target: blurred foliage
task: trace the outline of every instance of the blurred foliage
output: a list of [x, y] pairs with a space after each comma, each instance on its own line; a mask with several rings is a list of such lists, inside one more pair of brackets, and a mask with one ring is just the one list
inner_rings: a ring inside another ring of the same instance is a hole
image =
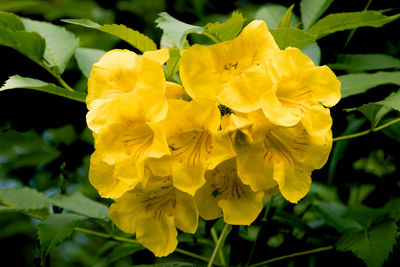
[[[1, 83], [5, 82], [11, 75], [20, 74], [7, 83], [9, 88], [25, 88], [57, 93], [60, 87], [55, 85], [61, 76], [78, 91], [66, 96], [71, 99], [80, 100], [87, 89], [87, 79], [92, 65], [104, 52], [113, 48], [131, 48], [128, 43], [141, 50], [129, 37], [127, 44], [120, 40], [116, 32], [125, 26], [104, 26], [100, 25], [122, 24], [151, 38], [158, 47], [160, 43], [181, 48], [190, 43], [212, 44], [214, 39], [225, 40], [233, 39], [242, 26], [236, 29], [231, 25], [247, 24], [252, 18], [265, 20], [282, 49], [289, 45], [297, 45], [318, 64], [329, 64], [342, 82], [343, 101], [331, 110], [333, 118], [333, 136], [348, 135], [364, 131], [368, 133], [399, 117], [400, 51], [399, 21], [396, 16], [399, 7], [388, 1], [345, 1], [335, 0], [270, 1], [244, 0], [231, 2], [200, 0], [122, 0], [118, 1], [96, 0], [2, 0], [0, 9], [28, 19], [22, 21], [27, 30], [35, 28], [41, 35], [25, 32], [22, 37], [14, 33], [22, 27], [16, 22], [6, 30], [1, 27], [0, 52], [2, 59]], [[107, 207], [111, 202], [99, 197], [88, 181], [89, 158], [93, 150], [93, 139], [85, 123], [86, 108], [84, 104], [53, 95], [23, 89], [0, 92], [0, 245], [3, 266], [128, 266], [146, 264], [153, 266], [203, 266], [203, 262], [177, 252], [165, 258], [156, 258], [137, 243], [120, 242], [125, 238], [132, 238], [117, 229], [107, 218]], [[367, 136], [335, 142], [329, 162], [324, 168], [313, 173], [313, 183], [309, 194], [297, 205], [290, 204], [280, 196], [265, 201], [265, 209], [251, 226], [233, 226], [221, 253], [229, 266], [245, 266], [297, 252], [323, 248], [322, 252], [298, 257], [290, 257], [267, 266], [335, 266], [339, 263], [351, 266], [400, 266], [399, 230], [400, 208], [399, 154], [400, 124], [398, 123]], [[201, 220], [195, 236], [182, 233], [178, 236], [180, 248], [208, 258], [212, 254], [217, 237], [225, 226], [222, 220], [208, 221]], [[173, 48], [166, 66], [168, 79], [177, 81], [177, 66], [180, 56], [178, 48]], [[68, 56], [51, 60], [49, 43], [56, 42], [55, 48], [62, 50], [62, 43], [69, 42], [80, 48], [69, 51]], [[376, 16], [375, 27], [394, 21], [380, 28], [360, 28], [328, 35], [332, 31], [349, 29], [364, 25], [371, 16]], [[44, 48], [49, 65], [40, 70], [34, 62], [38, 62]], [[386, 11], [382, 14], [375, 12], [336, 16], [331, 14], [346, 12], [359, 12], [366, 9]], [[97, 29], [89, 29], [75, 24], [65, 24], [61, 19], [75, 19]], [[351, 27], [329, 26], [327, 20], [344, 21], [355, 24]], [[176, 32], [176, 22], [171, 17], [188, 24], [187, 28]], [[29, 55], [33, 62], [11, 48], [16, 46], [20, 44], [17, 50]], [[5, 42], [5, 35], [15, 37], [15, 43]], [[34, 45], [26, 46], [25, 38], [33, 38]], [[53, 24], [32, 22], [34, 20], [53, 22]], [[90, 229], [104, 236], [90, 233], [84, 230]], [[235, 10], [240, 11], [246, 21], [237, 13], [231, 13]], [[294, 2], [294, 10], [287, 11]], [[217, 257], [216, 263], [221, 264], [221, 258]], [[89, 19], [98, 25], [90, 24]]]

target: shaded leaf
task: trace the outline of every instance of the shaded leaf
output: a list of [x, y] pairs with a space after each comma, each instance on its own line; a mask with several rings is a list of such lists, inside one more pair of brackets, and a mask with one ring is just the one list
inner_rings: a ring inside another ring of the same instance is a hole
[[183, 49], [183, 45], [186, 41], [187, 35], [191, 33], [196, 33], [201, 34], [203, 31], [203, 27], [187, 24], [176, 19], [172, 17], [166, 12], [161, 12], [158, 19], [155, 22], [157, 23], [157, 27], [163, 30], [165, 35], [169, 37], [173, 41], [177, 47], [181, 50]]
[[35, 215], [42, 218], [47, 216], [49, 213], [49, 203], [46, 197], [41, 193], [33, 189], [26, 187], [22, 187], [20, 188], [0, 189], [0, 204], [15, 210], [28, 214]]
[[10, 31], [24, 31], [25, 29], [23, 24], [19, 17], [11, 13], [0, 11], [0, 28]]
[[295, 47], [302, 49], [311, 44], [314, 44], [316, 40], [317, 36], [303, 31], [303, 30], [298, 29], [294, 28], [280, 28], [282, 29], [277, 29], [275, 30], [271, 29], [270, 31], [274, 38], [280, 49], [284, 49], [290, 46]]
[[278, 24], [278, 29], [285, 28], [289, 28], [291, 23], [291, 18], [292, 12], [294, 5], [293, 3], [287, 10], [284, 15], [280, 21], [279, 26]]
[[30, 19], [22, 18], [26, 31], [31, 32], [36, 32], [42, 36], [45, 40], [46, 44], [44, 55], [44, 59], [46, 60], [50, 67], [56, 69], [57, 73], [63, 73], [67, 64], [78, 46], [79, 42], [78, 38], [72, 33], [68, 31], [63, 27], [59, 26], [46, 22], [32, 20]]
[[[386, 176], [384, 175], [390, 174], [396, 171], [396, 167], [395, 166], [392, 162], [391, 157], [385, 157], [384, 152], [383, 150], [377, 150], [371, 152], [368, 158], [362, 158], [358, 160], [353, 163], [353, 168], [357, 170], [362, 170], [366, 172], [366, 173], [370, 173], [376, 176], [381, 177]], [[361, 198], [360, 194], [358, 193], [357, 192], [358, 198]], [[357, 188], [360, 189], [362, 188]]]
[[11, 89], [31, 89], [53, 94], [67, 98], [77, 101], [85, 103], [86, 101], [86, 94], [81, 92], [73, 92], [57, 86], [53, 84], [44, 82], [40, 80], [26, 77], [22, 77], [18, 75], [15, 75], [10, 77], [0, 89], [0, 91]]
[[[288, 8], [285, 6], [276, 4], [268, 3], [259, 7], [253, 7], [249, 6], [246, 8], [251, 10], [242, 9], [243, 13], [246, 18], [252, 18], [256, 19], [263, 20], [266, 22], [269, 29], [274, 29], [278, 28], [279, 22], [286, 12]], [[294, 27], [298, 22], [297, 18], [293, 13], [291, 17], [291, 22], [290, 26]]]
[[142, 246], [133, 244], [119, 244], [109, 253], [108, 253], [104, 263], [101, 265], [105, 266], [109, 266], [112, 263], [120, 259], [131, 255], [138, 251], [146, 249]]
[[67, 145], [71, 145], [77, 138], [77, 135], [74, 128], [70, 123], [66, 125], [59, 128], [51, 128], [44, 131], [42, 135], [44, 140], [49, 143], [55, 143], [57, 146], [59, 143], [63, 143]]
[[333, 0], [302, 0], [300, 3], [300, 9], [303, 26], [304, 30], [308, 30], [309, 27], [325, 12], [328, 7], [332, 4]]
[[363, 93], [372, 88], [376, 87], [380, 85], [389, 84], [393, 84], [400, 85], [400, 71], [395, 72], [378, 72], [370, 74], [368, 73], [363, 73], [349, 74], [338, 76], [338, 78], [341, 82], [341, 88], [342, 98], [354, 95]]
[[348, 72], [358, 72], [374, 70], [391, 69], [391, 68], [400, 69], [400, 59], [384, 54], [342, 54], [337, 57], [336, 63], [330, 64], [329, 63], [329, 67], [335, 70], [344, 70]]
[[345, 233], [341, 236], [336, 244], [336, 249], [340, 251], [352, 251], [356, 256], [360, 258], [370, 267], [379, 267], [385, 262], [392, 250], [394, 245], [396, 244], [397, 231], [398, 227], [394, 221], [389, 220], [370, 228], [365, 231], [361, 231], [353, 230]]
[[316, 66], [318, 66], [320, 65], [321, 57], [321, 50], [318, 44], [310, 44], [302, 49], [302, 52], [308, 56], [309, 57], [310, 57], [313, 62]]
[[[382, 131], [385, 135], [394, 140], [398, 142], [400, 142], [400, 123], [396, 123], [396, 124], [390, 126], [383, 129]], [[389, 119], [383, 121], [383, 123], [387, 123], [391, 120]]]
[[142, 52], [156, 50], [157, 47], [153, 40], [147, 36], [137, 31], [127, 27], [121, 24], [120, 25], [114, 24], [109, 24], [101, 25], [94, 22], [88, 19], [63, 19], [62, 21], [72, 24], [83, 26], [88, 28], [92, 28], [115, 36], [125, 41], [137, 49]]
[[108, 207], [98, 202], [92, 200], [86, 197], [79, 192], [78, 192], [70, 196], [67, 196], [59, 194], [51, 196], [49, 199], [50, 203], [56, 206], [61, 207], [68, 210], [88, 217], [95, 218], [103, 220], [109, 220], [108, 215]]
[[47, 219], [43, 221], [38, 224], [38, 237], [40, 242], [41, 250], [41, 254], [42, 260], [49, 254], [52, 249], [71, 235], [75, 228], [78, 224], [86, 219], [86, 217], [74, 214], [50, 214]]
[[89, 78], [91, 70], [93, 66], [106, 52], [106, 51], [98, 49], [84, 48], [78, 48], [75, 52], [75, 58], [77, 62], [79, 68], [85, 76], [87, 78]]
[[329, 34], [339, 31], [347, 30], [356, 28], [369, 26], [370, 27], [380, 27], [397, 19], [400, 17], [400, 14], [392, 16], [386, 16], [376, 11], [364, 11], [360, 12], [352, 12], [332, 14], [328, 15], [317, 22], [308, 30], [308, 32], [316, 35], [320, 38]]
[[242, 28], [245, 20], [240, 12], [236, 11], [232, 13], [232, 17], [223, 23], [216, 22], [214, 23], [209, 23], [203, 28], [202, 34], [203, 34], [218, 42], [226, 41], [234, 39], [238, 35]]
[[169, 50], [169, 58], [167, 62], [166, 63], [167, 75], [167, 79], [173, 79], [174, 75], [178, 72], [180, 59], [181, 58], [180, 51], [177, 47], [174, 47]]

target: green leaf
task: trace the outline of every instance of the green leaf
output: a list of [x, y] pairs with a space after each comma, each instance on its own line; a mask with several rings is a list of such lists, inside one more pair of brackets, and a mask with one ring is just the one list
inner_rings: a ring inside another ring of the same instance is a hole
[[183, 262], [163, 262], [165, 263], [147, 264], [140, 265], [136, 265], [134, 266], [141, 267], [195, 267], [199, 266], [191, 263]]
[[309, 57], [310, 57], [312, 61], [313, 61], [316, 66], [319, 66], [321, 61], [321, 50], [318, 44], [311, 44], [302, 49], [302, 52], [305, 54]]
[[104, 263], [101, 265], [105, 266], [109, 266], [114, 262], [122, 258], [129, 256], [138, 251], [142, 250], [146, 249], [145, 248], [139, 245], [131, 244], [119, 244], [109, 253], [108, 253]]
[[389, 84], [395, 84], [400, 86], [400, 71], [396, 72], [378, 72], [370, 74], [371, 73], [363, 73], [349, 74], [338, 76], [338, 78], [341, 82], [341, 88], [342, 98], [354, 95], [363, 93], [372, 88], [376, 87], [380, 85]]
[[127, 27], [123, 25], [111, 24], [106, 24], [102, 26], [101, 25], [87, 19], [65, 19], [61, 20], [68, 23], [82, 26], [95, 29], [112, 35], [117, 37], [125, 41], [137, 49], [142, 52], [156, 50], [157, 48], [156, 43], [147, 36], [139, 32]]
[[97, 49], [85, 48], [78, 48], [75, 52], [75, 58], [77, 62], [79, 68], [85, 76], [87, 78], [89, 78], [92, 67], [106, 52], [107, 51]]
[[400, 17], [400, 14], [392, 16], [386, 16], [376, 11], [364, 11], [360, 12], [353, 12], [332, 14], [328, 15], [317, 22], [308, 30], [308, 32], [316, 35], [320, 38], [338, 31], [340, 31], [369, 26], [370, 27], [380, 27], [395, 20]]
[[[266, 22], [269, 29], [274, 29], [278, 28], [279, 22], [286, 12], [288, 8], [286, 6], [268, 3], [257, 8], [255, 11], [251, 12], [246, 12], [246, 10], [242, 10], [246, 18], [252, 18], [256, 19], [263, 20]], [[298, 21], [297, 17], [293, 14], [292, 13], [291, 20], [291, 24], [290, 24], [293, 28], [298, 22]], [[253, 9], [251, 6], [247, 8]]]
[[383, 105], [391, 108], [395, 110], [400, 111], [400, 90], [395, 93], [392, 94], [383, 100], [376, 102], [375, 103]]
[[[349, 140], [341, 140], [343, 141], [336, 142], [333, 147], [331, 159], [329, 164], [328, 177], [328, 185], [332, 184], [334, 174], [337, 167], [337, 165], [340, 159], [344, 154], [344, 152], [347, 146], [348, 146]], [[358, 131], [359, 128], [364, 124], [366, 120], [363, 117], [362, 119], [358, 119], [352, 120], [346, 129], [340, 136], [352, 134]]]
[[274, 38], [280, 49], [284, 49], [290, 46], [297, 47], [297, 48], [302, 49], [311, 44], [314, 44], [316, 40], [317, 36], [318, 35], [311, 34], [302, 30], [294, 28], [282, 28], [280, 29], [273, 30], [271, 29], [270, 31]]
[[59, 26], [46, 22], [38, 21], [22, 18], [26, 31], [31, 32], [36, 32], [42, 36], [45, 40], [46, 46], [44, 54], [44, 58], [52, 69], [53, 67], [57, 72], [59, 74], [63, 73], [65, 69], [67, 64], [78, 46], [79, 42], [78, 38], [72, 33], [68, 31], [63, 27]]
[[[383, 129], [382, 131], [385, 135], [394, 140], [398, 142], [400, 142], [400, 123], [396, 123], [396, 124], [390, 126]], [[390, 119], [387, 119], [383, 120], [383, 123], [386, 123], [390, 121]]]
[[336, 245], [336, 249], [340, 251], [352, 251], [356, 256], [360, 258], [366, 263], [368, 267], [381, 267], [388, 257], [396, 243], [397, 231], [398, 227], [394, 221], [389, 220], [370, 228], [365, 231], [360, 231], [354, 230], [344, 233], [339, 239]]
[[0, 45], [8, 46], [16, 50], [29, 58], [35, 62], [40, 64], [42, 60], [45, 49], [45, 41], [39, 34], [31, 32], [19, 31], [10, 31], [0, 28]]
[[51, 128], [44, 131], [42, 135], [46, 142], [51, 143], [57, 145], [60, 143], [63, 143], [67, 145], [72, 145], [72, 144], [77, 138], [78, 137], [73, 126], [74, 125], [68, 124], [59, 128]]
[[7, 207], [12, 208], [32, 216], [43, 218], [49, 214], [49, 203], [46, 197], [41, 193], [33, 189], [26, 187], [22, 187], [20, 188], [0, 189], [0, 204], [1, 204]]
[[356, 229], [362, 229], [362, 226], [355, 221], [347, 218], [343, 218], [347, 211], [347, 207], [338, 202], [318, 202], [312, 207], [320, 216], [324, 220], [326, 224], [336, 229], [340, 232], [343, 232], [349, 229], [355, 228]]
[[[385, 157], [385, 154], [383, 150], [377, 150], [371, 152], [368, 158], [362, 158], [358, 160], [353, 163], [353, 168], [356, 170], [362, 170], [366, 172], [366, 173], [370, 173], [378, 177], [382, 177], [388, 174], [390, 174], [396, 171], [396, 166], [394, 165], [390, 156]], [[359, 200], [361, 197], [358, 191], [357, 196]], [[361, 190], [362, 187], [357, 186], [357, 190]], [[351, 193], [350, 198], [351, 200]]]
[[83, 215], [93, 218], [104, 220], [109, 220], [108, 215], [108, 210], [107, 206], [92, 200], [86, 197], [79, 192], [78, 192], [70, 196], [67, 196], [59, 194], [51, 196], [49, 199], [50, 203], [54, 205], [74, 212]]
[[47, 256], [54, 247], [63, 241], [71, 235], [75, 228], [78, 224], [88, 218], [74, 214], [51, 214], [47, 219], [43, 221], [38, 224], [38, 237], [40, 242], [41, 250], [41, 256], [42, 260]]
[[333, 64], [329, 64], [329, 67], [335, 70], [344, 70], [348, 72], [360, 72], [373, 70], [392, 69], [392, 68], [396, 69], [400, 69], [400, 59], [384, 54], [342, 54], [337, 57], [337, 61]]
[[11, 13], [0, 11], [0, 28], [10, 31], [24, 31], [25, 29], [23, 24], [19, 17]]
[[202, 32], [205, 35], [216, 42], [228, 41], [234, 39], [238, 35], [242, 28], [245, 20], [240, 12], [236, 11], [232, 13], [232, 17], [223, 23], [216, 22], [214, 23], [208, 23], [204, 28]]
[[181, 50], [183, 49], [183, 45], [186, 41], [187, 35], [191, 33], [196, 33], [201, 34], [203, 31], [203, 27], [196, 26], [184, 23], [172, 17], [166, 12], [161, 12], [158, 19], [155, 22], [157, 23], [157, 27], [163, 30], [165, 35], [169, 37], [173, 41], [177, 47]]
[[167, 79], [169, 80], [173, 79], [174, 75], [178, 72], [180, 59], [181, 58], [180, 51], [177, 47], [174, 47], [169, 50], [169, 58], [167, 62], [166, 63], [167, 75]]
[[278, 29], [287, 28], [289, 28], [291, 23], [291, 19], [292, 11], [294, 7], [294, 4], [292, 4], [287, 10], [284, 15], [280, 21], [279, 26], [278, 24]]
[[328, 7], [332, 4], [333, 0], [302, 0], [300, 3], [300, 9], [303, 25], [304, 30], [308, 30], [309, 27], [325, 12]]
[[67, 98], [77, 101], [85, 103], [86, 99], [86, 94], [81, 92], [72, 92], [65, 89], [57, 86], [53, 84], [44, 82], [40, 80], [26, 77], [22, 77], [18, 75], [15, 75], [10, 77], [0, 89], [0, 91], [11, 89], [19, 89], [17, 88], [26, 89], [31, 89], [49, 93], [53, 94]]

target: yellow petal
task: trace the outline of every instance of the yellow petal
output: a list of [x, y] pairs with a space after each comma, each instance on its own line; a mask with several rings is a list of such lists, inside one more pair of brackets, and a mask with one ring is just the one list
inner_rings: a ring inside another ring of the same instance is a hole
[[217, 165], [226, 160], [232, 158], [236, 156], [236, 154], [233, 148], [232, 142], [230, 137], [227, 133], [220, 131], [218, 132], [212, 136], [212, 142], [211, 144], [212, 148], [209, 159], [207, 161], [208, 165], [208, 169], [214, 169]]
[[183, 87], [184, 86], [179, 85], [179, 84], [167, 81], [166, 85], [166, 89], [165, 96], [167, 99], [185, 98], [189, 99], [190, 98], [185, 91]]
[[164, 48], [157, 50], [151, 51], [147, 51], [143, 53], [143, 57], [145, 57], [152, 60], [157, 62], [162, 65], [169, 59], [169, 52], [168, 48], [164, 47]]
[[[196, 191], [194, 198], [199, 211], [200, 216], [206, 220], [213, 220], [218, 218], [222, 216], [222, 209], [218, 206], [218, 202], [221, 197], [215, 190], [210, 182], [206, 182], [201, 188]], [[210, 171], [205, 174], [207, 175]]]
[[173, 214], [175, 222], [176, 227], [184, 232], [189, 233], [195, 233], [197, 229], [198, 223], [198, 216], [199, 216], [197, 208], [194, 202], [193, 197], [186, 193], [181, 192], [176, 189], [176, 202], [175, 209]]
[[195, 193], [205, 182], [204, 174], [206, 169], [206, 162], [201, 162], [195, 165], [189, 165], [185, 163], [180, 162], [177, 160], [171, 161], [171, 167], [173, 179], [173, 183], [176, 188], [193, 196]]

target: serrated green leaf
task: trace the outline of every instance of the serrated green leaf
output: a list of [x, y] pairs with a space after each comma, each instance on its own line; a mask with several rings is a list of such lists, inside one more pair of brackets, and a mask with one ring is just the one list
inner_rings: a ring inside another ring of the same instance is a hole
[[47, 22], [37, 21], [25, 18], [21, 18], [27, 32], [36, 32], [42, 36], [45, 39], [46, 45], [44, 56], [45, 61], [46, 60], [50, 67], [56, 70], [58, 74], [62, 74], [64, 71], [67, 64], [78, 46], [79, 42], [78, 38], [76, 38], [74, 34], [68, 31], [63, 27], [52, 24]]
[[368, 267], [381, 267], [388, 257], [396, 243], [397, 233], [398, 228], [395, 222], [391, 220], [389, 220], [370, 228], [365, 231], [358, 231], [354, 230], [345, 233], [341, 236], [336, 244], [336, 249], [340, 251], [352, 251], [356, 256], [360, 258], [366, 263]]
[[238, 35], [242, 28], [245, 20], [240, 12], [236, 11], [232, 13], [232, 17], [223, 23], [216, 22], [214, 23], [209, 23], [203, 28], [202, 34], [206, 35], [216, 42], [228, 41], [234, 39]]
[[347, 30], [356, 28], [369, 26], [370, 27], [380, 27], [397, 19], [400, 17], [400, 14], [392, 16], [386, 16], [376, 11], [363, 11], [361, 12], [353, 12], [343, 13], [331, 14], [323, 18], [314, 24], [307, 32], [318, 35], [318, 39], [332, 33], [339, 31]]
[[329, 64], [329, 67], [335, 70], [344, 70], [348, 72], [360, 72], [373, 70], [394, 69], [400, 69], [400, 59], [384, 54], [342, 54], [338, 56], [336, 62], [332, 64]]
[[400, 86], [400, 71], [395, 72], [378, 72], [370, 74], [371, 73], [363, 73], [349, 74], [338, 76], [338, 78], [341, 82], [341, 93], [343, 98], [354, 95], [363, 93], [372, 88], [376, 87], [380, 85], [389, 84], [395, 84]]
[[20, 188], [0, 189], [0, 204], [5, 206], [27, 214], [37, 215], [37, 217], [44, 218], [49, 214], [49, 203], [46, 197], [41, 193], [33, 189], [26, 187], [22, 187]]
[[167, 79], [169, 80], [173, 79], [174, 75], [178, 72], [180, 59], [181, 58], [180, 51], [177, 47], [174, 47], [169, 50], [169, 58], [167, 62], [166, 63], [167, 75]]
[[284, 49], [290, 46], [295, 47], [302, 49], [311, 44], [314, 44], [316, 40], [317, 36], [303, 31], [303, 30], [298, 29], [294, 28], [280, 28], [282, 29], [277, 29], [275, 30], [271, 29], [270, 31], [274, 38], [280, 49]]
[[137, 31], [127, 27], [121, 24], [120, 25], [114, 24], [109, 24], [101, 25], [94, 22], [88, 19], [65, 19], [61, 20], [68, 23], [82, 26], [95, 29], [112, 35], [117, 37], [125, 41], [137, 49], [142, 52], [156, 50], [157, 47], [153, 40], [147, 36]]
[[25, 29], [23, 24], [19, 17], [11, 13], [0, 11], [0, 28], [10, 31], [24, 31]]
[[0, 45], [8, 46], [16, 50], [29, 58], [35, 62], [41, 63], [45, 49], [45, 40], [38, 34], [33, 32], [17, 31], [10, 31], [0, 28]]
[[173, 41], [177, 47], [181, 50], [183, 49], [183, 45], [186, 41], [187, 35], [191, 33], [196, 33], [201, 34], [203, 31], [203, 27], [187, 24], [176, 19], [171, 16], [165, 12], [161, 12], [158, 19], [155, 22], [157, 23], [157, 27], [163, 30], [165, 35], [169, 37]]
[[51, 214], [47, 219], [43, 221], [38, 224], [38, 237], [40, 242], [41, 250], [41, 254], [42, 260], [49, 254], [52, 249], [71, 235], [77, 225], [86, 219], [86, 217], [74, 214]]
[[314, 63], [317, 66], [319, 66], [321, 61], [321, 50], [318, 44], [311, 44], [302, 49], [302, 52], [308, 56]]
[[40, 80], [26, 77], [22, 77], [18, 75], [15, 75], [10, 77], [0, 89], [0, 91], [11, 89], [31, 89], [53, 94], [67, 98], [77, 101], [85, 103], [86, 101], [86, 94], [81, 92], [73, 92], [57, 86], [53, 84], [44, 82]]
[[300, 9], [303, 26], [304, 30], [308, 30], [308, 29], [326, 10], [333, 2], [333, 0], [302, 0], [300, 3]]
[[338, 232], [343, 232], [349, 229], [362, 229], [362, 226], [355, 221], [347, 218], [343, 218], [347, 211], [347, 207], [338, 202], [319, 202], [312, 206], [313, 210], [317, 211], [320, 216], [325, 222], [328, 225], [335, 228]]
[[77, 62], [79, 68], [85, 76], [87, 78], [89, 78], [91, 70], [93, 66], [106, 52], [107, 51], [97, 49], [85, 48], [78, 48], [75, 52], [75, 58]]
[[291, 23], [291, 19], [292, 11], [294, 7], [294, 4], [292, 4], [287, 10], [284, 15], [280, 21], [279, 26], [278, 24], [278, 29], [287, 28], [289, 28]]
[[59, 194], [49, 197], [50, 203], [56, 206], [61, 207], [68, 210], [88, 217], [95, 218], [103, 220], [109, 220], [108, 215], [108, 210], [107, 206], [92, 200], [86, 197], [79, 192], [78, 192], [70, 196], [67, 196]]

